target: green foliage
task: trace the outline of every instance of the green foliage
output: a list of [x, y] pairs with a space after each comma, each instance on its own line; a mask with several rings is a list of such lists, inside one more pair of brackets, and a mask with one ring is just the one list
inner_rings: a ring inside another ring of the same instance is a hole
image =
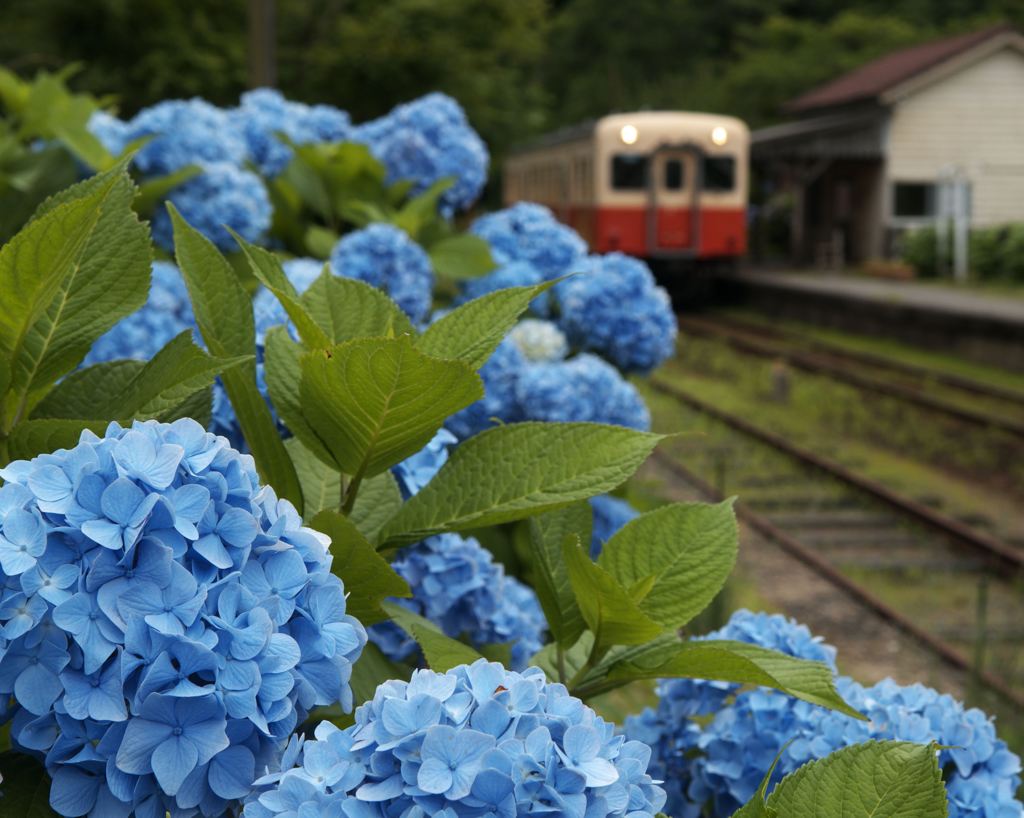
[[22, 753], [9, 750], [0, 754], [0, 795], [3, 815], [21, 818], [57, 818], [57, 814], [50, 808], [49, 801], [50, 781], [41, 764], [33, 758]]
[[411, 543], [443, 531], [461, 531], [521, 519], [565, 506], [582, 499], [614, 489], [631, 475], [663, 436], [617, 427], [586, 423], [521, 423], [487, 430], [462, 443], [428, 486], [409, 500], [382, 530], [379, 538], [390, 546]]
[[900, 741], [872, 741], [845, 748], [823, 759], [806, 764], [782, 780], [765, 802], [764, 797], [768, 777], [749, 803], [734, 814], [734, 818], [899, 818], [944, 818], [947, 814], [946, 796], [936, 756], [937, 746]]
[[431, 669], [442, 673], [461, 664], [469, 664], [481, 658], [481, 654], [469, 646], [443, 634], [435, 624], [401, 606], [394, 603], [384, 603], [383, 607], [393, 622], [413, 637], [422, 649], [428, 665]]
[[326, 271], [305, 291], [300, 300], [313, 319], [324, 331], [332, 343], [339, 344], [353, 339], [377, 336], [388, 337], [413, 333], [413, 329], [406, 314], [381, 290], [359, 280], [333, 275], [330, 271]]
[[588, 503], [578, 502], [561, 509], [537, 516], [529, 521], [529, 542], [533, 584], [555, 642], [561, 648], [568, 648], [578, 640], [585, 627], [583, 616], [577, 604], [567, 565], [563, 558], [562, 547], [566, 544], [575, 545], [581, 542], [589, 543], [591, 535], [592, 513]]
[[475, 278], [489, 273], [497, 266], [493, 260], [489, 246], [485, 240], [470, 234], [463, 234], [443, 238], [432, 244], [429, 250], [429, 254], [434, 271], [444, 277], [456, 280]]

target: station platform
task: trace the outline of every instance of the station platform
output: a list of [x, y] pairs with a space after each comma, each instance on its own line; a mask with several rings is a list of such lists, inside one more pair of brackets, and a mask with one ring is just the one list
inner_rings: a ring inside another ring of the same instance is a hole
[[767, 314], [847, 331], [867, 333], [924, 346], [937, 351], [948, 351], [968, 358], [1018, 371], [1024, 371], [1024, 298], [1005, 297], [961, 290], [951, 286], [873, 279], [835, 274], [787, 273], [746, 270], [726, 275], [730, 295], [756, 307]]

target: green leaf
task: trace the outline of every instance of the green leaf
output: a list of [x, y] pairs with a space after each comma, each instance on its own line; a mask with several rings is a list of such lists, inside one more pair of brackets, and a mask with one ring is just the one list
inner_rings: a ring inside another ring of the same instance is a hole
[[635, 653], [631, 659], [617, 662], [608, 673], [608, 680], [625, 680], [678, 677], [732, 682], [773, 688], [805, 701], [841, 712], [859, 719], [865, 718], [845, 702], [835, 689], [832, 670], [822, 663], [797, 659], [781, 653], [745, 643], [727, 640], [697, 640], [677, 644], [672, 650], [662, 644], [653, 645], [649, 651]]
[[334, 343], [341, 343], [358, 338], [375, 337], [389, 337], [404, 334], [415, 335], [413, 327], [404, 312], [380, 289], [359, 280], [334, 275], [326, 270], [299, 299], [310, 315]]
[[363, 481], [349, 517], [367, 538], [374, 542], [383, 525], [395, 514], [402, 504], [401, 492], [395, 479], [389, 470]]
[[536, 286], [507, 288], [490, 293], [460, 306], [429, 326], [416, 342], [417, 347], [424, 353], [441, 358], [461, 360], [478, 370], [488, 359], [534, 298], [552, 286], [556, 282], [547, 282]]
[[613, 645], [629, 645], [645, 643], [662, 633], [664, 628], [644, 614], [625, 589], [610, 575], [590, 559], [579, 543], [577, 537], [562, 544], [562, 552], [570, 582], [583, 618], [594, 633], [597, 651]]
[[578, 674], [585, 666], [593, 650], [594, 644], [594, 634], [590, 631], [583, 631], [578, 640], [564, 651], [560, 668], [558, 656], [558, 646], [555, 642], [547, 644], [532, 657], [528, 663], [532, 666], [537, 666], [544, 670], [550, 681], [566, 684]]
[[782, 780], [769, 797], [767, 804], [769, 814], [787, 818], [942, 818], [947, 815], [947, 798], [937, 761], [937, 745], [895, 741], [872, 741], [844, 748], [823, 759], [808, 763]]
[[353, 694], [353, 702], [357, 706], [373, 699], [379, 685], [390, 680], [400, 680], [407, 681], [410, 675], [410, 668], [406, 665], [399, 664], [389, 660], [376, 645], [371, 642], [366, 644], [361, 655], [353, 667], [351, 682]]
[[455, 280], [478, 278], [494, 270], [497, 266], [492, 257], [489, 244], [483, 239], [471, 234], [465, 233], [436, 241], [429, 249], [429, 255], [435, 271], [438, 275]]
[[15, 427], [8, 439], [8, 453], [11, 459], [30, 459], [41, 453], [51, 452], [60, 448], [72, 448], [78, 444], [82, 432], [87, 429], [101, 436], [109, 423], [109, 420], [85, 419], [34, 419], [21, 422]]
[[610, 491], [627, 480], [664, 436], [601, 424], [529, 422], [493, 428], [472, 437], [461, 444], [431, 482], [407, 502], [381, 532], [381, 541], [394, 545], [415, 542], [433, 534], [499, 524], [554, 510], [591, 496]]
[[481, 379], [464, 363], [434, 359], [417, 351], [408, 336], [396, 338], [369, 338], [350, 341], [328, 350], [311, 351], [302, 358], [301, 409], [306, 421], [330, 452], [334, 465], [357, 479], [379, 473], [425, 447], [447, 417], [483, 396]]
[[269, 394], [279, 417], [288, 429], [301, 441], [308, 451], [330, 466], [331, 471], [337, 473], [338, 469], [328, 448], [308, 423], [303, 413], [301, 402], [301, 362], [305, 349], [290, 338], [286, 327], [271, 327], [266, 336], [264, 344], [265, 366], [264, 372]]
[[381, 605], [392, 621], [414, 638], [422, 649], [429, 667], [436, 672], [443, 673], [459, 665], [472, 663], [483, 657], [471, 647], [447, 636], [432, 622], [395, 603], [386, 602]]
[[303, 518], [309, 520], [323, 510], [331, 509], [336, 510], [340, 507], [342, 482], [340, 473], [326, 464], [306, 447], [298, 437], [292, 437], [285, 440], [285, 446], [294, 464], [301, 485], [304, 503]]
[[732, 818], [775, 818], [775, 812], [769, 810], [765, 801], [767, 789], [779, 760], [793, 740], [785, 744], [775, 757], [769, 769], [764, 776], [758, 789], [746, 804], [733, 814]]
[[455, 182], [455, 176], [449, 176], [438, 180], [431, 184], [428, 189], [410, 199], [391, 219], [392, 223], [403, 230], [416, 241], [420, 241], [420, 234], [427, 226], [440, 220], [439, 213], [439, 205], [441, 197]]
[[390, 597], [407, 597], [412, 595], [407, 584], [365, 538], [352, 521], [335, 511], [325, 510], [316, 515], [310, 523], [311, 527], [331, 537], [332, 572], [343, 580], [347, 596], [347, 612], [367, 626], [385, 619], [387, 615], [381, 607], [382, 601]]
[[567, 540], [590, 543], [592, 514], [589, 504], [584, 501], [536, 517], [528, 521], [533, 585], [537, 594], [555, 642], [566, 648], [577, 641], [585, 626], [584, 620], [577, 604], [562, 552], [563, 545]]
[[738, 530], [731, 500], [716, 505], [681, 503], [668, 505], [646, 513], [626, 524], [604, 545], [598, 563], [627, 588], [639, 582], [649, 582], [649, 588], [639, 601], [640, 608], [651, 618], [668, 628], [682, 627], [708, 605], [724, 584], [735, 564], [738, 541]]
[[307, 251], [312, 257], [321, 259], [328, 258], [334, 246], [340, 238], [336, 231], [315, 224], [309, 226], [304, 235], [304, 245]]
[[0, 250], [0, 357], [6, 357], [11, 364], [8, 401], [5, 410], [5, 428], [10, 429], [43, 395], [52, 382], [76, 366], [98, 336], [145, 301], [149, 282], [150, 254], [147, 229], [129, 208], [134, 189], [121, 164], [114, 169], [77, 185], [44, 203], [35, 219]]
[[156, 419], [166, 422], [182, 417], [180, 409], [194, 394], [209, 389], [218, 374], [250, 360], [253, 356], [222, 360], [212, 357], [193, 343], [191, 331], [185, 331], [173, 339], [148, 362], [120, 361], [101, 364], [74, 372], [59, 385], [35, 411], [34, 417], [82, 417], [88, 415], [119, 420]]
[[136, 212], [148, 218], [155, 212], [157, 207], [168, 195], [174, 189], [200, 174], [203, 169], [197, 165], [187, 165], [166, 175], [151, 177], [140, 182], [138, 193], [134, 202], [134, 208]]
[[50, 778], [40, 763], [24, 753], [9, 750], [0, 754], [0, 813], [13, 818], [59, 818], [49, 805]]
[[[197, 323], [209, 352], [220, 359], [252, 355], [255, 349], [255, 331], [251, 300], [231, 267], [210, 241], [188, 225], [173, 206], [168, 202], [173, 227], [177, 261], [187, 285]], [[262, 479], [273, 486], [280, 496], [291, 501], [298, 508], [302, 507], [301, 489], [293, 464], [286, 451], [270, 411], [256, 385], [256, 364], [252, 361], [223, 373], [222, 381]]]
[[248, 242], [234, 231], [228, 228], [243, 252], [256, 279], [277, 298], [296, 327], [301, 338], [306, 345], [312, 348], [320, 348], [329, 346], [331, 342], [327, 335], [316, 322], [299, 299], [299, 295], [288, 278], [278, 258], [266, 250]]

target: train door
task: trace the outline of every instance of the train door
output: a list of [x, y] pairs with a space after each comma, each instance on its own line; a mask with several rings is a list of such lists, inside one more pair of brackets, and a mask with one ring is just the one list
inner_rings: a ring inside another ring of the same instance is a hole
[[695, 251], [699, 234], [697, 199], [699, 188], [699, 166], [697, 152], [691, 148], [661, 148], [653, 154], [649, 178], [648, 247], [650, 255], [688, 255]]

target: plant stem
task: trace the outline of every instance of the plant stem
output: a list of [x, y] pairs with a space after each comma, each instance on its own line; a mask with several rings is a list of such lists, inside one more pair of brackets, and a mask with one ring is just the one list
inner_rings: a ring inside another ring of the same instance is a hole
[[351, 479], [348, 484], [346, 492], [343, 485], [343, 500], [341, 508], [342, 513], [346, 516], [350, 514], [354, 505], [357, 495], [358, 490], [362, 481], [364, 474], [363, 470], [359, 470]]

